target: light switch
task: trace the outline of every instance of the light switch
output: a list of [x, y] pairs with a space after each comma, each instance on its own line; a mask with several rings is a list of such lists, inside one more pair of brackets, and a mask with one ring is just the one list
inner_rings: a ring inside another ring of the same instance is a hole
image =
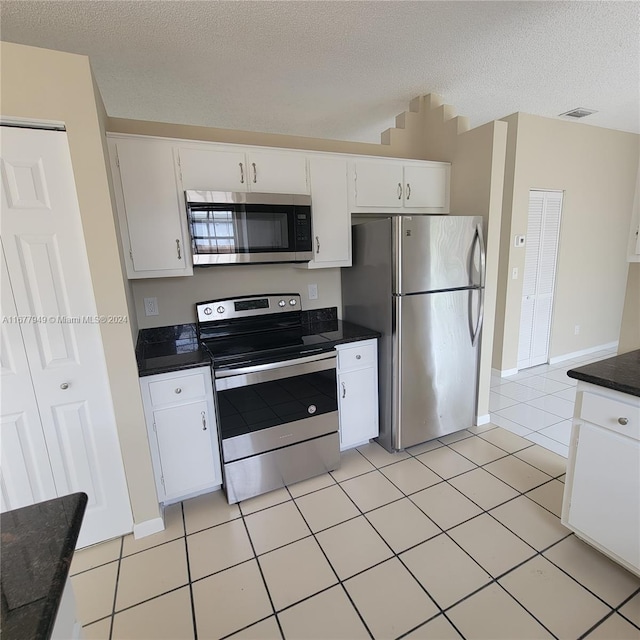
[[523, 235], [516, 235], [514, 241], [515, 248], [516, 247], [521, 247], [525, 246], [526, 237]]
[[518, 268], [516, 267], [515, 266], [512, 270], [512, 279], [518, 279]]

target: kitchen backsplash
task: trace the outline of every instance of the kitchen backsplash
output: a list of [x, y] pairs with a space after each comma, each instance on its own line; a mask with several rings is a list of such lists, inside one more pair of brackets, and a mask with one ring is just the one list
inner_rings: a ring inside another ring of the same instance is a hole
[[[341, 315], [341, 289], [339, 268], [310, 270], [287, 264], [268, 264], [264, 265], [242, 265], [195, 268], [193, 276], [136, 280], [131, 281], [135, 303], [138, 325], [140, 329], [182, 324], [195, 322], [195, 303], [207, 300], [247, 295], [271, 293], [299, 293], [302, 298], [302, 309], [306, 310], [336, 307]], [[145, 315], [144, 298], [156, 298], [158, 315], [152, 316]], [[317, 285], [317, 299], [309, 300], [309, 285]]]

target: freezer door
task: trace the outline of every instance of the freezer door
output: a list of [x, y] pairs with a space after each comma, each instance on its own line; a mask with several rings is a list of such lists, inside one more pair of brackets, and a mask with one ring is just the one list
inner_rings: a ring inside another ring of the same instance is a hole
[[402, 449], [472, 426], [474, 422], [477, 390], [478, 349], [473, 343], [473, 337], [478, 325], [479, 298], [483, 290], [469, 289], [454, 291], [395, 297], [395, 305], [399, 329], [396, 344], [399, 356], [396, 362], [396, 382], [394, 404], [396, 430], [394, 448]]
[[395, 218], [395, 247], [397, 263], [394, 292], [402, 294], [440, 290], [480, 285], [483, 277], [482, 216], [422, 216], [414, 215]]

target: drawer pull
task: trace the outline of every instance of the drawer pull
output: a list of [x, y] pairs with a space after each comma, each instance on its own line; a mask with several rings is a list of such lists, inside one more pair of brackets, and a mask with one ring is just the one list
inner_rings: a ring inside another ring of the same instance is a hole
[[67, 390], [69, 387], [70, 386], [69, 383], [65, 382], [60, 385], [60, 389], [65, 390]]
[[202, 421], [203, 431], [205, 431], [207, 430], [206, 421], [206, 416], [204, 411], [201, 412], [201, 417]]
[[360, 360], [361, 359], [361, 355], [359, 354], [357, 354], [356, 357], [357, 360]]
[[178, 388], [175, 389], [175, 393], [178, 394], [180, 394], [182, 391], [182, 389], [178, 387]]
[[628, 419], [625, 417], [620, 417], [619, 416], [618, 421], [619, 424], [624, 426], [628, 424]]

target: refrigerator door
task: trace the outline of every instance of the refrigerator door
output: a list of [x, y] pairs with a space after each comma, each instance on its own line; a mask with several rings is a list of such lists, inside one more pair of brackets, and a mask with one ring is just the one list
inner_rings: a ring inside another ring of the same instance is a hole
[[478, 359], [477, 345], [472, 344], [478, 323], [479, 298], [483, 293], [478, 288], [398, 297], [393, 297], [399, 330], [396, 335], [397, 358], [395, 363], [394, 422], [398, 426], [394, 434], [393, 449], [403, 449], [474, 425]]
[[482, 286], [482, 216], [401, 216], [393, 219], [395, 236], [394, 248], [396, 256], [396, 266], [394, 282], [394, 293], [402, 294], [451, 289], [473, 286]]

